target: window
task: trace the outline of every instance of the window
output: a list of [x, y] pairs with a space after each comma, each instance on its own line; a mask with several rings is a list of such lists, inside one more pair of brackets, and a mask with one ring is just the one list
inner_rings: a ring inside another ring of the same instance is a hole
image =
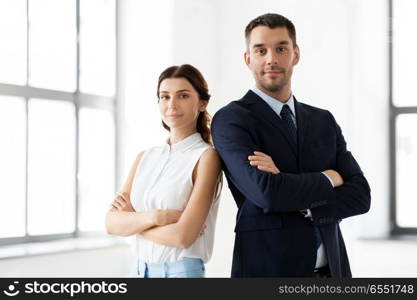
[[17, 97], [0, 96], [0, 135], [1, 139], [0, 156], [0, 181], [2, 184], [2, 194], [0, 198], [0, 206], [4, 209], [0, 209], [0, 218], [1, 222], [0, 231], [0, 237], [25, 236], [25, 201], [26, 197], [25, 193], [26, 171], [26, 152], [25, 148], [26, 142], [26, 108], [24, 99]]
[[80, 167], [78, 175], [80, 195], [79, 220], [79, 228], [82, 230], [99, 230], [103, 225], [103, 218], [109, 205], [109, 195], [113, 195], [115, 190], [114, 179], [107, 174], [115, 174], [115, 166], [114, 161], [107, 159], [115, 156], [114, 145], [114, 122], [112, 116], [109, 112], [101, 110], [89, 108], [82, 108], [79, 115], [80, 133], [79, 139], [80, 141]]
[[99, 94], [109, 96], [113, 95], [115, 88], [115, 41], [115, 34], [116, 26], [114, 17], [115, 13], [114, 1], [82, 1], [80, 14], [81, 25], [80, 40], [82, 46], [80, 50], [80, 89], [82, 93]]
[[17, 84], [22, 85], [26, 84], [27, 74], [27, 27], [26, 16], [27, 12], [26, 7], [26, 0], [2, 0], [0, 3], [0, 37], [2, 45], [0, 48], [0, 82], [5, 83]]
[[76, 38], [77, 34], [76, 17], [76, 1], [72, 0], [28, 0], [29, 30], [29, 49], [28, 53], [29, 57], [29, 84], [36, 87], [73, 92], [76, 90], [76, 74], [77, 66], [76, 61], [77, 49]]
[[75, 164], [76, 160], [75, 153], [75, 116], [74, 105], [68, 102], [38, 99], [29, 99], [28, 116], [28, 183], [27, 187], [28, 195], [28, 233], [32, 235], [59, 233], [68, 233], [74, 231], [75, 209]]
[[0, 149], [0, 180], [2, 187], [0, 218], [0, 245], [78, 236], [85, 234], [103, 232], [105, 212], [115, 193], [115, 154], [116, 60], [116, 0], [1, 0], [0, 5], [0, 88], [0, 137], [2, 145]]
[[413, 16], [417, 8], [417, 2], [413, 0], [391, 0], [390, 5], [392, 38], [391, 49], [391, 127], [391, 167], [393, 178], [391, 186], [392, 193], [391, 198], [393, 202], [391, 215], [394, 233], [417, 232], [417, 220], [414, 215], [417, 210], [417, 201], [415, 191], [415, 169], [417, 165], [417, 133], [415, 129], [417, 125], [417, 92], [415, 88], [415, 70], [417, 66], [417, 58], [414, 54], [417, 50], [417, 41], [414, 37], [414, 30], [417, 26], [417, 19]]

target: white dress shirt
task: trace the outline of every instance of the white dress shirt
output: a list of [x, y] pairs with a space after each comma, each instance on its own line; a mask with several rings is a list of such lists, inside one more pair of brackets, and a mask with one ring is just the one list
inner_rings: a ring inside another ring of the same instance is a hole
[[[192, 173], [195, 166], [203, 153], [213, 147], [204, 141], [199, 133], [195, 133], [172, 145], [167, 144], [155, 147], [145, 151], [138, 166], [133, 182], [131, 192], [132, 205], [136, 211], [147, 211], [157, 209], [184, 210], [187, 204], [193, 189]], [[140, 234], [136, 234], [136, 247], [137, 259], [144, 262], [173, 262], [184, 257], [191, 258], [200, 258], [206, 263], [210, 258], [213, 250], [214, 236], [221, 186], [221, 174], [216, 192], [207, 218], [205, 222], [206, 227], [203, 234], [188, 248], [184, 249], [176, 247], [171, 247], [156, 243], [144, 238]]]
[[[293, 94], [291, 94], [290, 98], [284, 103], [266, 94], [257, 88], [255, 87], [250, 89], [255, 93], [268, 104], [275, 113], [281, 118], [281, 111], [284, 105], [287, 104], [292, 112], [291, 116], [294, 123], [297, 128], [296, 115], [295, 106]], [[317, 251], [317, 257], [316, 261], [315, 268], [323, 267], [323, 266], [327, 265], [327, 260], [324, 245], [322, 241]], [[313, 217], [310, 210], [311, 209], [307, 209], [307, 214], [304, 216], [312, 219]], [[330, 182], [334, 186], [332, 181], [326, 174], [322, 173]], [[279, 166], [276, 167], [279, 169]]]

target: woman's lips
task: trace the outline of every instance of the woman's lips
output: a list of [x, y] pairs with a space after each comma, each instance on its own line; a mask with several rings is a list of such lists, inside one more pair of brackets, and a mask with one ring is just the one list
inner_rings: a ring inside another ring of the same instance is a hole
[[172, 118], [178, 118], [182, 117], [182, 114], [169, 114], [171, 115], [167, 115], [167, 117]]

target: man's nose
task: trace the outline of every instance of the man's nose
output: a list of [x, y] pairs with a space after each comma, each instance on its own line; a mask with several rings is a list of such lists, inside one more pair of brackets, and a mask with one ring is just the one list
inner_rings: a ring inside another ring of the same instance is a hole
[[276, 52], [274, 51], [268, 51], [267, 56], [266, 54], [267, 64], [270, 65], [274, 65], [278, 64], [278, 56]]

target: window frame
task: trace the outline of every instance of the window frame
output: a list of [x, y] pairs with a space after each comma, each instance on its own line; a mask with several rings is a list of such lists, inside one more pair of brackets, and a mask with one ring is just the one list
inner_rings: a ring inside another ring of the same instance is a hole
[[390, 114], [389, 119], [390, 125], [389, 123], [390, 163], [390, 220], [391, 228], [390, 232], [392, 236], [407, 235], [417, 235], [417, 227], [403, 227], [398, 225], [397, 214], [397, 169], [397, 155], [396, 151], [397, 143], [396, 121], [398, 116], [406, 114], [417, 114], [417, 106], [397, 106], [394, 104], [393, 93], [394, 78], [393, 74], [394, 64], [393, 46], [395, 35], [393, 31], [393, 19], [394, 15], [393, 8], [393, 1], [399, 1], [397, 0], [389, 0], [389, 110]]

